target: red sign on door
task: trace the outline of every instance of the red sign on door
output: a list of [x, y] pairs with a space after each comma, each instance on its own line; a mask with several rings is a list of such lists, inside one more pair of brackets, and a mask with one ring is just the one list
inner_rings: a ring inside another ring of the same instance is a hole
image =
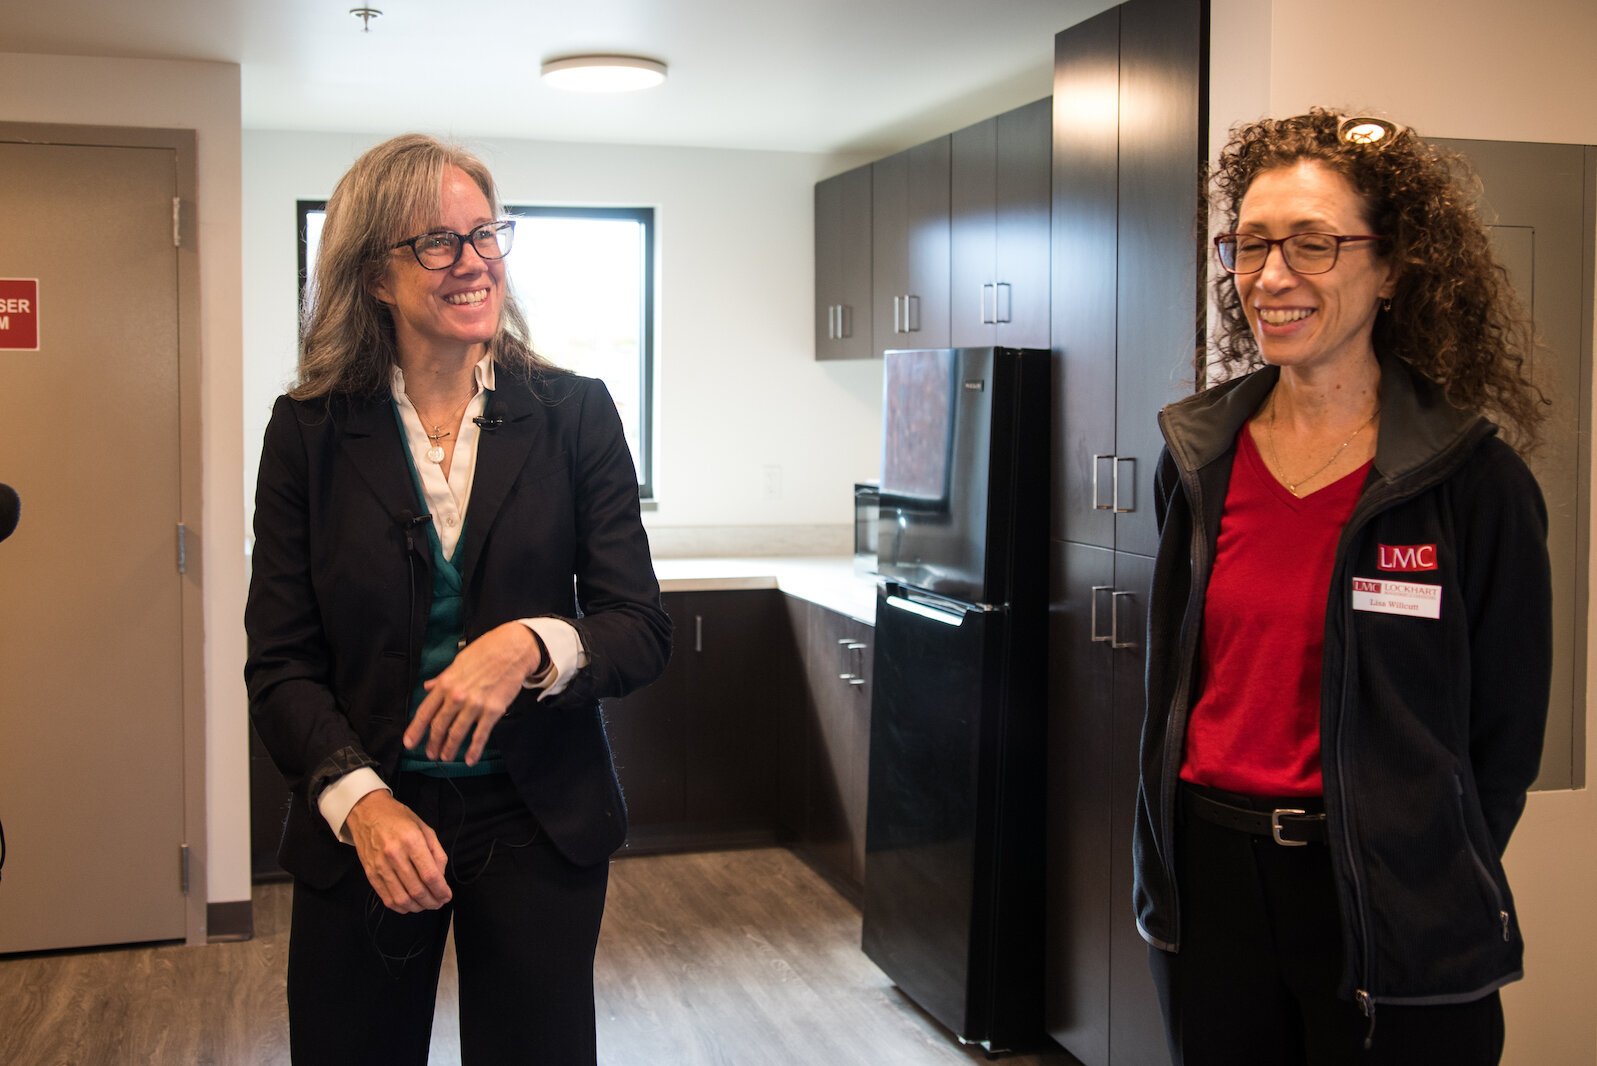
[[39, 347], [38, 279], [0, 279], [0, 350], [38, 351]]

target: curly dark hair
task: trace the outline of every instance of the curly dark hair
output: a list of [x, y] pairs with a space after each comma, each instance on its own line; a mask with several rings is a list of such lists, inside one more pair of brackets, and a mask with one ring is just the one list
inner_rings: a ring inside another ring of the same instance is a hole
[[[1399, 357], [1420, 374], [1440, 386], [1451, 404], [1491, 417], [1521, 451], [1536, 447], [1546, 398], [1531, 379], [1527, 364], [1535, 345], [1533, 325], [1493, 254], [1476, 206], [1478, 182], [1461, 158], [1428, 143], [1412, 131], [1398, 126], [1394, 135], [1374, 144], [1350, 143], [1340, 136], [1341, 115], [1315, 108], [1306, 114], [1236, 126], [1211, 175], [1214, 207], [1227, 231], [1235, 229], [1242, 200], [1258, 173], [1311, 159], [1344, 176], [1364, 199], [1371, 232], [1382, 234], [1381, 254], [1394, 257], [1401, 267], [1390, 309], [1378, 314], [1372, 339], [1377, 353]], [[1214, 353], [1226, 377], [1263, 364], [1231, 276], [1216, 271], [1214, 296], [1220, 314]]]

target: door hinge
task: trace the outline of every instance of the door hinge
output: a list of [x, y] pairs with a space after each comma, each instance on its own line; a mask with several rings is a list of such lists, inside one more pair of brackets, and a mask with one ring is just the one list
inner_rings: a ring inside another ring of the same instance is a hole
[[186, 524], [178, 523], [176, 528], [177, 532], [177, 551], [176, 556], [177, 570], [180, 575], [186, 574]]
[[180, 874], [181, 892], [185, 895], [189, 894], [190, 888], [190, 847], [186, 844], [180, 844]]
[[172, 235], [174, 247], [181, 248], [181, 199], [177, 197], [172, 197]]

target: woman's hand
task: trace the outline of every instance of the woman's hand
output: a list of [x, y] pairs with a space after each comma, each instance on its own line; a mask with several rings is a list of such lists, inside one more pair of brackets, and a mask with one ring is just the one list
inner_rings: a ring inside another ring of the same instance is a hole
[[346, 823], [369, 882], [387, 908], [404, 914], [437, 909], [453, 898], [444, 876], [447, 857], [434, 831], [410, 809], [382, 788], [365, 795], [350, 811]]
[[472, 738], [464, 762], [474, 766], [480, 759], [493, 727], [522, 690], [523, 681], [545, 665], [542, 645], [527, 626], [519, 622], [507, 622], [486, 633], [463, 648], [448, 667], [424, 685], [427, 692], [404, 735], [403, 744], [412, 749], [425, 737], [427, 759], [451, 760], [469, 734]]

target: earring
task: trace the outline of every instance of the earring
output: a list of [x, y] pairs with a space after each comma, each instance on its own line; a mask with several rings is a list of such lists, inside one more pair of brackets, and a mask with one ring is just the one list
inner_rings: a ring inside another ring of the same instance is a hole
[[1381, 310], [1384, 312], [1390, 312], [1392, 308], [1392, 299], [1389, 297], [1381, 299]]

